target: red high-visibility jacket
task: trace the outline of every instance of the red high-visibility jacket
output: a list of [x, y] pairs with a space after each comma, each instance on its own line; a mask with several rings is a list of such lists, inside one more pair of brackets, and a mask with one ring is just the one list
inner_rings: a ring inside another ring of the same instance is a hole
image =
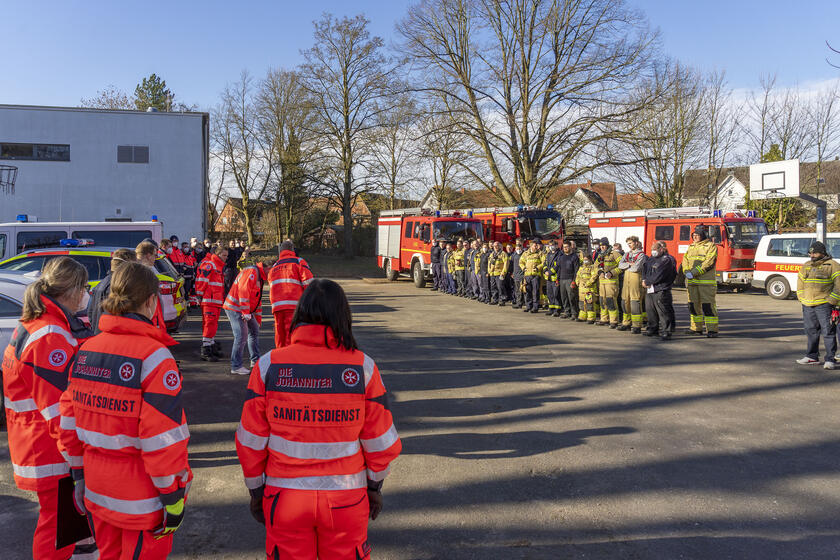
[[305, 260], [296, 256], [293, 251], [282, 251], [279, 255], [279, 259], [270, 270], [268, 276], [268, 281], [270, 285], [270, 299], [272, 312], [284, 310], [294, 310], [305, 288], [313, 280], [313, 274]]
[[68, 373], [78, 346], [77, 337], [89, 336], [93, 332], [84, 332], [76, 318], [68, 314], [51, 297], [41, 296], [47, 311], [36, 319], [19, 323], [2, 357], [3, 386], [8, 432], [9, 449], [16, 484], [19, 489], [37, 491], [56, 487], [59, 479], [69, 473], [69, 467], [57, 444], [59, 433], [59, 400], [67, 385]]
[[102, 332], [82, 344], [76, 357], [67, 389], [61, 397], [60, 446], [71, 458], [83, 457], [86, 506], [99, 518], [119, 527], [137, 530], [152, 530], [162, 523], [164, 510], [159, 496], [187, 490], [192, 474], [187, 461], [189, 433], [181, 400], [181, 378], [177, 366], [158, 329], [142, 316], [130, 314], [126, 316], [103, 315], [100, 324]]
[[390, 463], [401, 453], [401, 443], [387, 404], [387, 395], [378, 370], [372, 359], [359, 350], [348, 351], [338, 346], [331, 330], [323, 325], [301, 325], [293, 331], [291, 345], [273, 350], [262, 356], [250, 375], [247, 398], [236, 434], [236, 447], [247, 487], [253, 489], [265, 484], [274, 487], [308, 490], [339, 490], [367, 487], [367, 479], [381, 481], [388, 475]]
[[[197, 265], [196, 260], [192, 252], [187, 253], [182, 253], [185, 267], [188, 269], [195, 269]], [[194, 275], [194, 271], [187, 271], [190, 272], [189, 276]]]
[[202, 305], [209, 305], [222, 308], [224, 295], [224, 277], [223, 275], [224, 263], [216, 254], [210, 253], [200, 264], [197, 271], [196, 286], [196, 293], [201, 299]]
[[175, 268], [181, 273], [184, 263], [184, 255], [180, 248], [174, 248], [171, 253], [166, 255], [170, 260]]
[[237, 275], [230, 289], [223, 305], [223, 309], [253, 315], [261, 325], [262, 317], [262, 290], [266, 278], [261, 264], [244, 267]]

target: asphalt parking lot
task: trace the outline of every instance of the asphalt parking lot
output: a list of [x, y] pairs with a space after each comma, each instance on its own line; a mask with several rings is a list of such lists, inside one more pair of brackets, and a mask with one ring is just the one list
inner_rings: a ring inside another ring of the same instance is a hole
[[[838, 558], [840, 535], [840, 373], [793, 364], [805, 350], [798, 302], [773, 300], [761, 293], [719, 294], [721, 338], [713, 340], [678, 335], [670, 342], [478, 303], [415, 288], [407, 279], [392, 283], [342, 280], [354, 310], [355, 332], [362, 349], [376, 360], [393, 400], [392, 409], [405, 447], [384, 487], [385, 509], [369, 530], [375, 559], [544, 559], [567, 558], [652, 559]], [[199, 317], [195, 311], [175, 353], [184, 374], [185, 404], [191, 431], [190, 461], [196, 475], [184, 524], [176, 536], [173, 558], [262, 558], [262, 527], [251, 520], [233, 441], [247, 378], [229, 375], [229, 363], [208, 364], [198, 361]], [[27, 558], [36, 513], [35, 495], [14, 489], [6, 442], [2, 437], [0, 472], [0, 525], [4, 530], [4, 559]], [[679, 333], [688, 325], [684, 291], [675, 292]], [[230, 346], [229, 328], [222, 322], [220, 339], [227, 353]], [[265, 352], [273, 340], [269, 320], [261, 340]]]

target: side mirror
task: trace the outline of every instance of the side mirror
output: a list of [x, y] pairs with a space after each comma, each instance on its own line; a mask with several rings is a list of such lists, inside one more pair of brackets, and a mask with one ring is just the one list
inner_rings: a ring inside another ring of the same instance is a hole
[[510, 233], [514, 235], [516, 230], [515, 227], [515, 223], [513, 218], [509, 218], [506, 220], [507, 224], [506, 230]]

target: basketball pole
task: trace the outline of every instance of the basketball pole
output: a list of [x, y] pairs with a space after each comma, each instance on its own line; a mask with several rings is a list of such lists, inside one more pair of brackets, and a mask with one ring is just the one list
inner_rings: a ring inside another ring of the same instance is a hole
[[827, 220], [827, 204], [826, 202], [815, 197], [801, 192], [798, 197], [799, 198], [816, 206], [817, 210], [816, 223], [816, 239], [824, 244], [826, 243]]

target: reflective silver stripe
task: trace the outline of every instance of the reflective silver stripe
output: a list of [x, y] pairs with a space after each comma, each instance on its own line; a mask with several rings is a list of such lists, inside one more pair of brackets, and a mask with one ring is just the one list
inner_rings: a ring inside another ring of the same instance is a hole
[[372, 378], [374, 371], [375, 365], [375, 361], [366, 354], [364, 354], [363, 368], [365, 379], [366, 388]]
[[142, 365], [140, 379], [141, 377], [141, 382], [145, 380], [149, 374], [163, 362], [168, 359], [174, 359], [170, 351], [165, 347], [164, 347], [157, 350], [144, 359]]
[[252, 433], [247, 430], [240, 424], [237, 429], [236, 436], [237, 441], [246, 447], [259, 451], [264, 450], [269, 441], [269, 437], [260, 436]]
[[19, 413], [38, 410], [37, 404], [35, 403], [34, 399], [24, 399], [17, 401], [13, 401], [8, 398], [4, 396], [4, 403], [5, 407], [9, 409]]
[[62, 335], [71, 346], [76, 347], [78, 343], [72, 335], [61, 327], [54, 325], [47, 325], [31, 333], [28, 337], [22, 351], [24, 351], [28, 346], [44, 336], [53, 333]]
[[158, 497], [136, 500], [125, 500], [102, 495], [92, 491], [89, 487], [85, 487], [85, 498], [95, 504], [114, 512], [132, 515], [143, 515], [157, 512], [163, 508], [161, 501]]
[[61, 416], [60, 419], [60, 428], [66, 430], [76, 430], [76, 425], [75, 418], [71, 417]]
[[271, 282], [271, 286], [272, 285], [287, 283], [299, 285], [304, 285], [304, 283], [298, 280], [292, 279], [276, 279]]
[[264, 484], [265, 484], [265, 475], [263, 474], [256, 477], [244, 477], [246, 487], [249, 489], [254, 489], [258, 488]]
[[315, 278], [309, 278], [302, 283], [305, 285], [307, 285], [311, 283], [314, 279]]
[[158, 488], [165, 489], [172, 485], [175, 481], [175, 475], [168, 475], [170, 476], [158, 477], [151, 477], [153, 484]]
[[309, 490], [347, 490], [367, 487], [366, 472], [363, 470], [356, 474], [289, 478], [266, 477], [266, 485], [275, 487], [292, 489]]
[[272, 303], [272, 309], [283, 305], [287, 305], [296, 306], [298, 302], [297, 300], [283, 300]]
[[361, 439], [361, 444], [366, 452], [373, 453], [386, 450], [398, 441], [399, 437], [394, 425], [392, 423], [388, 430], [379, 437], [368, 439]]
[[59, 403], [56, 403], [43, 409], [40, 412], [44, 419], [48, 421], [60, 415], [60, 407]]
[[34, 466], [24, 466], [12, 464], [14, 474], [20, 477], [33, 479], [37, 479], [64, 475], [69, 473], [69, 465], [65, 462], [60, 463]]
[[271, 364], [271, 354], [272, 353], [268, 352], [261, 356], [257, 363], [263, 385], [265, 384], [266, 376], [268, 371]]
[[76, 427], [76, 433], [79, 440], [86, 444], [102, 449], [115, 450], [131, 447], [141, 449], [139, 438], [122, 434], [110, 435], [94, 431]]
[[177, 427], [152, 437], [144, 438], [140, 438], [141, 449], [145, 452], [149, 452], [156, 451], [185, 440], [189, 438], [189, 431], [187, 425], [185, 424]]
[[202, 304], [206, 303], [223, 304], [223, 301], [221, 300], [206, 298], [202, 298], [201, 302]]
[[374, 481], [379, 481], [383, 480], [387, 477], [390, 472], [390, 465], [383, 470], [378, 472], [367, 468], [367, 479]]
[[313, 459], [328, 460], [351, 456], [359, 452], [360, 446], [358, 440], [347, 442], [299, 442], [285, 439], [272, 433], [269, 439], [268, 445], [269, 449], [297, 459]]
[[83, 456], [72, 456], [68, 455], [66, 458], [68, 462], [70, 468], [79, 468], [83, 467]]
[[220, 282], [216, 282], [208, 281], [207, 284], [211, 286], [223, 287], [224, 285], [224, 284]]

